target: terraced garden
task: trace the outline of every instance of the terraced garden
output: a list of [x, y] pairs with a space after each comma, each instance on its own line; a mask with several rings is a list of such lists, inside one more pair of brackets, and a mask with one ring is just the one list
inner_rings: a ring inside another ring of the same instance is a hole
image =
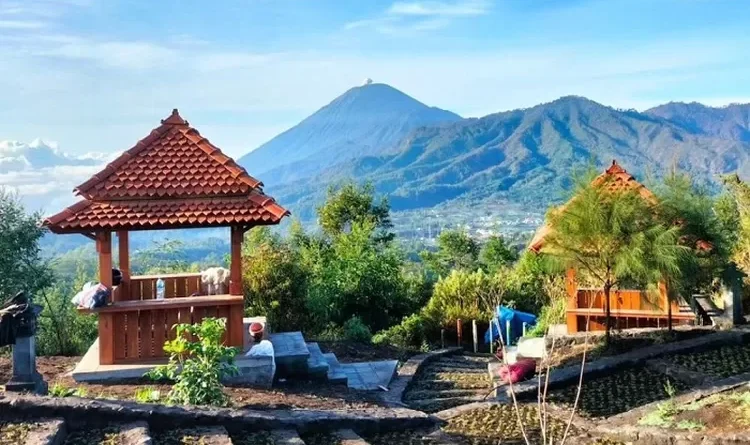
[[[644, 367], [631, 367], [613, 373], [585, 379], [579, 404], [578, 414], [584, 417], [607, 417], [627, 411], [642, 405], [667, 398], [666, 386], [668, 381], [679, 392], [689, 387], [685, 384]], [[578, 385], [574, 383], [564, 387], [550, 391], [547, 401], [568, 407], [572, 406], [575, 400]]]
[[750, 344], [742, 344], [740, 345], [728, 345], [702, 351], [677, 354], [666, 356], [664, 357], [665, 361], [682, 367], [688, 370], [705, 374], [716, 377], [728, 377], [746, 372], [750, 372]]
[[444, 357], [429, 363], [421, 369], [405, 393], [403, 399], [410, 407], [427, 412], [434, 412], [483, 399], [489, 395], [492, 388], [492, 384], [487, 369], [487, 364], [495, 359], [488, 355], [455, 355]]

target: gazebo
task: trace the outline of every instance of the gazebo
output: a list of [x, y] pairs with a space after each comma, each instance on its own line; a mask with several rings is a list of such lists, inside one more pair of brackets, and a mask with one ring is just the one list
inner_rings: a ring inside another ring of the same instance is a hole
[[[111, 304], [90, 311], [98, 314], [99, 365], [157, 362], [164, 357], [163, 343], [176, 335], [171, 327], [177, 323], [197, 323], [205, 317], [222, 317], [227, 319], [226, 345], [243, 347], [243, 294], [241, 264], [241, 249], [244, 233], [254, 226], [278, 224], [289, 212], [263, 193], [261, 183], [189, 125], [176, 110], [147, 136], [73, 191], [84, 198], [57, 214], [46, 219], [44, 223], [52, 232], [59, 234], [81, 234], [95, 240], [99, 263], [99, 281], [111, 290]], [[202, 295], [200, 273], [136, 276], [130, 275], [129, 231], [204, 228], [230, 227], [231, 255], [229, 293], [225, 295]], [[118, 266], [122, 273], [120, 285], [113, 286], [112, 233], [118, 237]], [[156, 282], [160, 277], [165, 283], [165, 299], [156, 299]]]
[[[693, 322], [696, 316], [686, 304], [681, 305], [674, 301], [669, 301], [666, 283], [658, 283], [658, 296], [655, 300], [647, 291], [639, 289], [616, 289], [611, 291], [610, 298], [611, 320], [618, 329], [667, 326], [670, 303], [672, 307], [672, 319], [675, 324], [687, 324]], [[571, 269], [567, 271], [566, 286], [568, 297], [566, 312], [566, 321], [568, 333], [574, 333], [589, 330], [605, 330], [605, 317], [604, 290], [578, 287], [575, 270]], [[593, 184], [606, 184], [609, 190], [614, 192], [627, 190], [634, 191], [647, 201], [655, 202], [657, 198], [613, 159], [612, 165], [604, 172], [594, 179]], [[538, 229], [528, 247], [531, 251], [539, 253], [543, 248], [545, 239], [551, 231], [550, 227], [546, 224]], [[705, 248], [705, 243], [699, 241], [699, 248]], [[564, 205], [553, 211], [560, 211], [566, 207]]]

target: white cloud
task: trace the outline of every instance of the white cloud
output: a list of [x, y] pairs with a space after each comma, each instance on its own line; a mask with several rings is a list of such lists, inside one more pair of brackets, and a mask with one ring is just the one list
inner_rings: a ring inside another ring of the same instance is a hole
[[457, 17], [476, 16], [485, 14], [489, 12], [490, 8], [489, 2], [480, 0], [466, 0], [462, 1], [449, 2], [433, 1], [403, 2], [395, 2], [388, 8], [387, 13], [395, 15], [416, 16], [425, 16], [432, 17], [436, 16], [451, 17]]
[[462, 0], [453, 2], [431, 1], [403, 2], [395, 2], [381, 14], [373, 18], [364, 19], [345, 23], [344, 30], [350, 30], [366, 28], [382, 34], [393, 36], [408, 36], [413, 34], [442, 29], [447, 27], [456, 19], [472, 17], [483, 15], [490, 11], [490, 5], [488, 1], [482, 0]]
[[43, 22], [37, 21], [13, 20], [0, 20], [0, 29], [13, 30], [22, 30], [39, 29], [44, 27], [47, 25]]

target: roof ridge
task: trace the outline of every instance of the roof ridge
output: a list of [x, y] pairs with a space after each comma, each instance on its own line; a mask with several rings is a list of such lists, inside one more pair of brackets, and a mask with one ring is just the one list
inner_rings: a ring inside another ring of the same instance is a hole
[[246, 170], [230, 157], [225, 154], [200, 133], [197, 129], [190, 127], [188, 122], [181, 117], [177, 109], [173, 109], [172, 114], [167, 118], [161, 120], [161, 125], [155, 128], [145, 137], [141, 139], [132, 147], [123, 153], [86, 181], [73, 189], [75, 193], [87, 199], [95, 200], [95, 194], [87, 193], [94, 187], [110, 178], [121, 167], [138, 156], [145, 150], [153, 146], [151, 145], [174, 130], [179, 133], [227, 171], [231, 177], [252, 189], [264, 187], [262, 182], [248, 174]]

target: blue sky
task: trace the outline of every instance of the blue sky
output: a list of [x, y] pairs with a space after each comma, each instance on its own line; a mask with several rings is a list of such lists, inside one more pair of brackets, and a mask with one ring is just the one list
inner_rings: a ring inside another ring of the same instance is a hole
[[352, 0], [109, 0], [0, 0], [0, 139], [28, 141], [38, 136], [59, 142], [61, 148], [72, 153], [113, 152], [129, 148], [175, 108], [215, 144], [237, 157], [292, 125], [367, 77], [392, 85], [426, 103], [472, 117], [532, 105], [570, 94], [582, 95], [607, 105], [641, 109], [671, 100], [700, 101], [712, 105], [750, 101], [750, 3], [746, 1], [698, 0], [506, 0], [384, 1]]

